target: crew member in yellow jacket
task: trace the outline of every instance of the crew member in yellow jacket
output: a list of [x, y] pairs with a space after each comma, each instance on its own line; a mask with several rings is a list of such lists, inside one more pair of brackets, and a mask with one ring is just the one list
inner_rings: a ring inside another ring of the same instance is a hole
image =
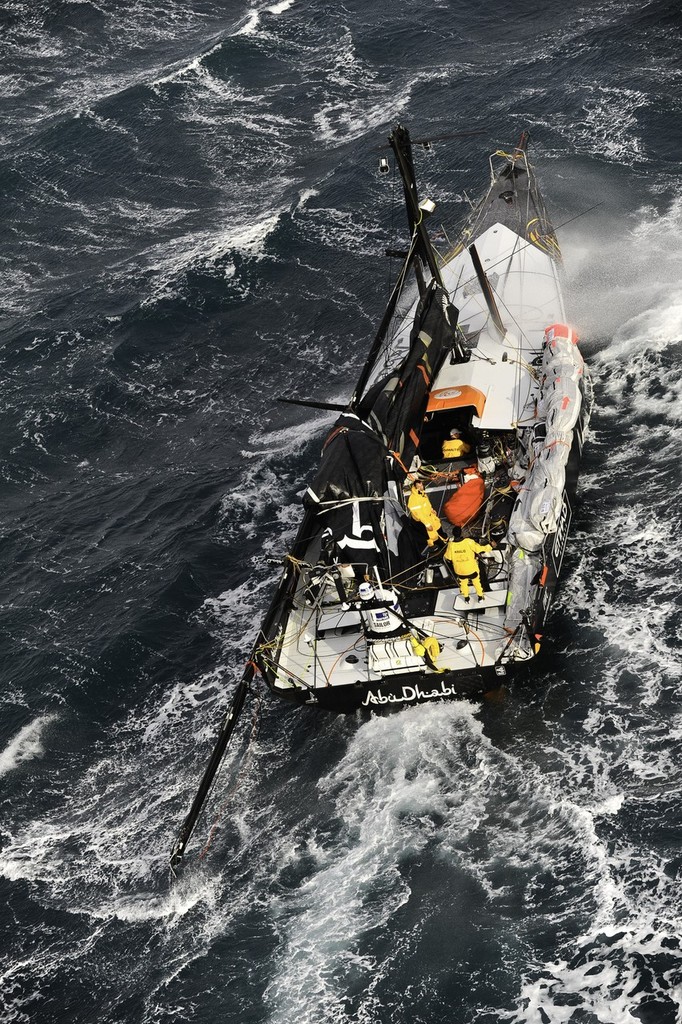
[[450, 432], [449, 438], [444, 441], [442, 447], [443, 458], [449, 460], [461, 459], [467, 454], [471, 452], [471, 446], [462, 439], [460, 431], [453, 428]]
[[460, 527], [454, 527], [452, 539], [448, 543], [444, 555], [445, 560], [450, 563], [458, 579], [460, 590], [465, 599], [469, 600], [469, 583], [471, 582], [478, 597], [483, 598], [484, 594], [480, 578], [477, 554], [493, 550], [491, 545], [482, 545], [470, 538], [463, 538]]
[[412, 486], [408, 500], [408, 509], [412, 518], [426, 527], [428, 535], [428, 546], [431, 547], [439, 537], [439, 531], [441, 527], [441, 521], [433, 508], [421, 482], [417, 481]]

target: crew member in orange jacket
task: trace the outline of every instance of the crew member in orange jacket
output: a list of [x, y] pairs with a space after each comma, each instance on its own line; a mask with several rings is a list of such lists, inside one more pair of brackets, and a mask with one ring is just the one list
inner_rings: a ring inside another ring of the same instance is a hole
[[439, 531], [441, 527], [441, 521], [433, 508], [421, 482], [417, 481], [412, 486], [408, 500], [408, 509], [412, 518], [425, 526], [428, 534], [428, 547], [433, 546], [439, 537]]
[[481, 582], [477, 558], [478, 554], [492, 550], [491, 544], [483, 545], [479, 544], [471, 538], [462, 538], [462, 530], [458, 527], [454, 527], [452, 539], [448, 543], [443, 557], [450, 563], [455, 574], [458, 578], [460, 590], [465, 599], [469, 601], [469, 583], [471, 582], [478, 597], [483, 598], [484, 594]]

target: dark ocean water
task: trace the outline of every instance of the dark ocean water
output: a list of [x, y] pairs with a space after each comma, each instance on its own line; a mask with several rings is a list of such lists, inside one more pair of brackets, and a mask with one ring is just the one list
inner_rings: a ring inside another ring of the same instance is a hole
[[[290, 0], [250, 7], [235, 0], [15, 0], [0, 5], [2, 245], [0, 255], [2, 717], [0, 723], [0, 1019], [4, 1022], [319, 1024], [680, 1024], [682, 1020], [682, 709], [680, 700], [682, 252], [680, 6], [677, 0], [529, 4], [398, 0], [390, 5]], [[298, 493], [314, 464], [329, 418], [276, 404], [280, 393], [336, 400], [348, 397], [386, 299], [392, 270], [382, 250], [402, 243], [404, 219], [393, 177], [376, 175], [377, 147], [399, 117], [419, 136], [478, 129], [480, 136], [442, 143], [419, 157], [419, 177], [450, 234], [487, 180], [486, 153], [530, 127], [543, 191], [557, 225], [602, 204], [559, 230], [568, 275], [567, 302], [595, 376], [596, 401], [579, 505], [544, 660], [496, 704], [423, 706], [383, 718], [335, 718], [263, 700], [259, 739], [244, 762], [249, 722], [226, 763], [177, 885], [168, 887], [167, 857], [270, 591], [268, 557], [281, 555], [296, 526]], [[197, 860], [215, 818], [219, 821], [205, 859]]]

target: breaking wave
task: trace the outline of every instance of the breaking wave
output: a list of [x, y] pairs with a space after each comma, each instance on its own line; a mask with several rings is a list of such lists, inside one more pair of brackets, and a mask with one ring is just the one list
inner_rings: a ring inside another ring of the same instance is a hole
[[35, 758], [41, 757], [44, 753], [43, 734], [56, 719], [56, 715], [43, 715], [22, 728], [12, 739], [4, 750], [0, 751], [0, 777], [12, 771], [22, 764]]

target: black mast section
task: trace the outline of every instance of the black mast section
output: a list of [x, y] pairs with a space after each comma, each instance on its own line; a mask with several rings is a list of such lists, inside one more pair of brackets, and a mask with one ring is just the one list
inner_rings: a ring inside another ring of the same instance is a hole
[[[424, 213], [419, 207], [418, 193], [412, 156], [412, 149], [409, 131], [403, 125], [397, 125], [389, 137], [389, 142], [397, 161], [404, 187], [408, 220], [411, 237], [417, 231], [419, 257], [428, 266], [432, 276], [440, 286], [445, 287], [432, 245], [427, 232], [424, 220]], [[424, 294], [424, 282], [422, 276], [417, 274], [420, 294]]]
[[355, 408], [361, 399], [378, 354], [380, 350], [395, 312], [410, 266], [417, 266], [415, 259], [415, 247], [412, 243], [408, 252], [395, 285], [392, 292], [385, 312], [356, 385], [349, 403], [351, 409]]
[[191, 836], [225, 752], [233, 731], [242, 711], [254, 670], [253, 665], [249, 663], [237, 688], [230, 706], [221, 726], [216, 744], [201, 781], [200, 785], [189, 812], [179, 831], [170, 855], [170, 866], [173, 874], [182, 861], [187, 844]]
[[307, 408], [311, 408], [329, 411], [336, 411], [343, 412], [349, 407], [338, 403], [333, 403], [321, 401], [298, 399], [286, 398], [280, 396], [275, 400], [281, 403], [293, 405]]
[[[445, 290], [440, 268], [424, 222], [424, 213], [420, 208], [412, 154], [412, 146], [409, 132], [403, 125], [397, 125], [387, 140], [394, 153], [403, 184], [411, 243], [396, 284], [390, 297], [388, 305], [349, 403], [350, 410], [356, 408], [362, 397], [383, 342], [387, 334], [405, 283], [410, 266], [414, 268], [420, 296], [424, 298], [429, 288], [425, 281], [423, 268], [427, 267], [436, 283]], [[458, 361], [468, 361], [470, 354], [457, 338], [453, 345], [454, 358]]]
[[504, 338], [506, 334], [506, 329], [502, 321], [494, 296], [492, 288], [483, 267], [475, 245], [471, 244], [468, 250], [471, 257], [475, 272], [491, 317], [496, 328], [501, 337]]

